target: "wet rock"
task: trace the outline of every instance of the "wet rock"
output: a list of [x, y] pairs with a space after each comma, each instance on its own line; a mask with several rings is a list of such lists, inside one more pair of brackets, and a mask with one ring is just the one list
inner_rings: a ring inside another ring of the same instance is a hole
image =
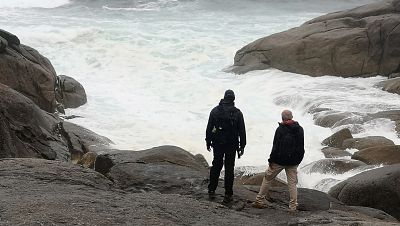
[[400, 119], [400, 110], [390, 110], [388, 111], [383, 111], [371, 114], [369, 114], [369, 117], [371, 117], [371, 119], [384, 118], [389, 119], [393, 121], [399, 121]]
[[352, 117], [352, 113], [348, 112], [325, 112], [318, 114], [314, 115], [314, 118], [315, 124], [320, 126], [330, 128], [335, 126], [336, 124], [342, 120], [347, 119]]
[[322, 141], [322, 144], [331, 147], [342, 148], [343, 142], [344, 140], [348, 139], [353, 138], [349, 129], [345, 128], [335, 133], [329, 137]]
[[[20, 44], [18, 39], [15, 35], [0, 29], [0, 35], [2, 39], [1, 43], [2, 49], [0, 56], [0, 82], [21, 93], [30, 99], [42, 109], [48, 112], [54, 112], [56, 104], [54, 88], [55, 90], [56, 73], [50, 61], [33, 48]], [[4, 40], [7, 40], [6, 46]]]
[[385, 146], [380, 146], [363, 149], [353, 154], [352, 159], [360, 160], [361, 161], [371, 165], [382, 164], [388, 165], [400, 163], [400, 145], [389, 145]]
[[393, 74], [389, 75], [389, 79], [393, 78], [397, 78], [400, 77], [400, 73], [391, 73]]
[[109, 145], [113, 143], [111, 140], [103, 136], [97, 134], [87, 129], [75, 124], [68, 122], [64, 121], [61, 125], [63, 135], [66, 139], [68, 143], [68, 147], [71, 153], [71, 157], [72, 161], [76, 162], [81, 159], [84, 154], [88, 152], [102, 152], [107, 151], [111, 149]]
[[395, 122], [395, 129], [398, 135], [399, 138], [400, 136], [400, 120], [399, 120]]
[[350, 156], [352, 155], [348, 152], [338, 148], [330, 147], [325, 147], [320, 151], [322, 151], [326, 159], [327, 158], [338, 158]]
[[366, 165], [366, 164], [360, 161], [347, 159], [322, 159], [315, 162], [313, 162], [303, 167], [303, 169], [306, 169], [309, 173], [336, 174], [342, 174], [353, 169]]
[[333, 187], [329, 192], [330, 195], [338, 199], [348, 205], [363, 206], [370, 207], [382, 210], [398, 219], [400, 219], [400, 175], [400, 164], [394, 164], [396, 165], [386, 166], [381, 168], [368, 171], [361, 173], [346, 180]]
[[390, 0], [371, 4], [344, 11], [332, 13], [314, 19], [298, 27], [259, 39], [238, 50], [235, 56], [233, 72], [242, 73], [253, 70], [263, 69], [271, 67], [286, 71], [314, 76], [334, 75], [344, 77], [385, 75], [387, 76], [398, 71], [398, 63], [400, 59], [400, 30], [398, 26], [400, 18], [399, 0]]
[[62, 138], [60, 131], [60, 121], [57, 117], [42, 110], [29, 99], [16, 91], [0, 83], [0, 158], [8, 158], [12, 157], [21, 158], [37, 158], [54, 159], [66, 161], [70, 161], [70, 153], [68, 149], [67, 144]]
[[393, 78], [379, 83], [378, 86], [379, 87], [383, 88], [381, 89], [383, 90], [391, 93], [400, 94], [400, 78]]
[[352, 138], [344, 140], [342, 146], [345, 149], [349, 148], [352, 149], [356, 149], [360, 150], [365, 149], [370, 147], [383, 146], [390, 145], [394, 145], [394, 142], [384, 137], [380, 136], [367, 136], [369, 137], [357, 138]]
[[58, 102], [62, 103], [65, 108], [76, 108], [85, 104], [87, 101], [86, 93], [84, 87], [77, 81], [73, 78], [65, 75], [59, 75], [58, 86]]

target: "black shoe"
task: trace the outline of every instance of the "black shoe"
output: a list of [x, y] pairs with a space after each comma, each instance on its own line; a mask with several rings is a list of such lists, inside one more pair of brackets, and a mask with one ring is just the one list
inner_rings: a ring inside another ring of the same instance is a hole
[[227, 204], [228, 203], [232, 202], [233, 200], [233, 199], [232, 195], [225, 195], [223, 201], [223, 203]]
[[213, 200], [214, 199], [216, 198], [215, 191], [208, 191], [209, 199]]

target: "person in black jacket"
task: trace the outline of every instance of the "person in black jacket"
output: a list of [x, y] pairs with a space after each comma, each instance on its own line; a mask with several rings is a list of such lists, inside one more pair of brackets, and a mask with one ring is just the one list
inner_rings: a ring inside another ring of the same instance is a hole
[[232, 90], [227, 90], [224, 95], [224, 98], [220, 101], [219, 105], [212, 109], [209, 118], [206, 131], [206, 146], [208, 151], [213, 150], [213, 157], [212, 166], [210, 170], [210, 182], [208, 188], [208, 192], [210, 199], [215, 198], [215, 191], [218, 185], [219, 176], [224, 164], [225, 167], [225, 176], [224, 180], [225, 186], [225, 196], [223, 202], [227, 203], [232, 201], [234, 174], [234, 169], [236, 154], [238, 151], [238, 158], [243, 155], [246, 142], [246, 137], [245, 126], [242, 112], [234, 105], [235, 95]]
[[260, 190], [253, 205], [256, 208], [264, 208], [266, 205], [265, 201], [268, 196], [268, 191], [271, 183], [278, 174], [284, 169], [286, 173], [290, 197], [289, 208], [290, 211], [296, 211], [297, 207], [297, 168], [303, 159], [304, 155], [304, 133], [303, 129], [298, 122], [292, 120], [292, 112], [288, 110], [284, 110], [281, 115], [282, 117], [282, 121], [276, 130], [272, 149], [269, 160], [269, 166], [265, 173]]

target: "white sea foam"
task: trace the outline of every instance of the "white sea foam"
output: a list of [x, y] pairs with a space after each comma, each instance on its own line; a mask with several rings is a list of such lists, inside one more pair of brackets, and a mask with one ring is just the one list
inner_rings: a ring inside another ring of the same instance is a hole
[[0, 0], [0, 8], [53, 8], [68, 4], [71, 1], [67, 0]]
[[[346, 79], [327, 76], [316, 78], [274, 70], [255, 71], [239, 76], [223, 72], [223, 68], [231, 65], [236, 50], [255, 39], [296, 26], [327, 11], [340, 9], [341, 4], [348, 7], [369, 1], [336, 1], [326, 9], [306, 1], [302, 6], [301, 1], [267, 4], [262, 1], [235, 1], [240, 7], [230, 4], [223, 5], [224, 1], [188, 1], [178, 7], [159, 7], [150, 4], [141, 7], [158, 10], [109, 10], [104, 8], [76, 7], [60, 8], [49, 10], [15, 10], [11, 13], [0, 8], [0, 21], [7, 21], [2, 28], [15, 33], [24, 43], [37, 49], [51, 60], [58, 73], [72, 76], [83, 84], [88, 95], [88, 103], [77, 109], [67, 109], [67, 113], [84, 116], [73, 121], [110, 138], [115, 142], [117, 148], [137, 150], [168, 144], [180, 146], [195, 154], [202, 153], [210, 163], [212, 155], [205, 150], [204, 135], [209, 112], [219, 101], [226, 89], [234, 89], [237, 97], [236, 104], [244, 114], [248, 135], [248, 144], [243, 157], [237, 161], [237, 166], [259, 166], [266, 165], [276, 127], [282, 109], [287, 108], [293, 109], [295, 118], [304, 127], [306, 153], [303, 165], [323, 158], [320, 142], [336, 131], [314, 125], [313, 118], [306, 110], [312, 105], [330, 108], [339, 111], [369, 113], [400, 108], [400, 98], [396, 95], [381, 91], [373, 86], [384, 77]], [[400, 144], [394, 132], [394, 122], [379, 119], [361, 125], [363, 130], [355, 136], [383, 135]], [[336, 180], [342, 180], [358, 172], [333, 177], [329, 175], [300, 175], [300, 184], [305, 187], [317, 187], [324, 191]], [[327, 182], [326, 177], [335, 179]]]

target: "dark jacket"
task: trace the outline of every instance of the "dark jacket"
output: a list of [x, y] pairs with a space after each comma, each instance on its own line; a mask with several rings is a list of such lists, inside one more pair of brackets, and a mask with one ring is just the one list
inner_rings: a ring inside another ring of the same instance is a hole
[[[244, 148], [246, 145], [246, 138], [245, 125], [242, 112], [234, 106], [234, 102], [222, 99], [219, 104], [211, 111], [208, 122], [206, 132], [206, 140], [207, 144], [214, 147], [220, 145], [224, 145], [233, 147], [238, 148]], [[217, 132], [218, 134], [219, 129], [223, 130], [224, 135], [224, 139], [218, 139]], [[224, 122], [229, 122], [229, 125], [224, 125]]]
[[298, 122], [293, 121], [289, 124], [279, 123], [279, 127], [276, 130], [274, 138], [272, 150], [268, 161], [274, 163], [284, 166], [289, 166], [296, 165], [300, 164], [303, 159], [304, 155], [304, 133], [303, 129]]

